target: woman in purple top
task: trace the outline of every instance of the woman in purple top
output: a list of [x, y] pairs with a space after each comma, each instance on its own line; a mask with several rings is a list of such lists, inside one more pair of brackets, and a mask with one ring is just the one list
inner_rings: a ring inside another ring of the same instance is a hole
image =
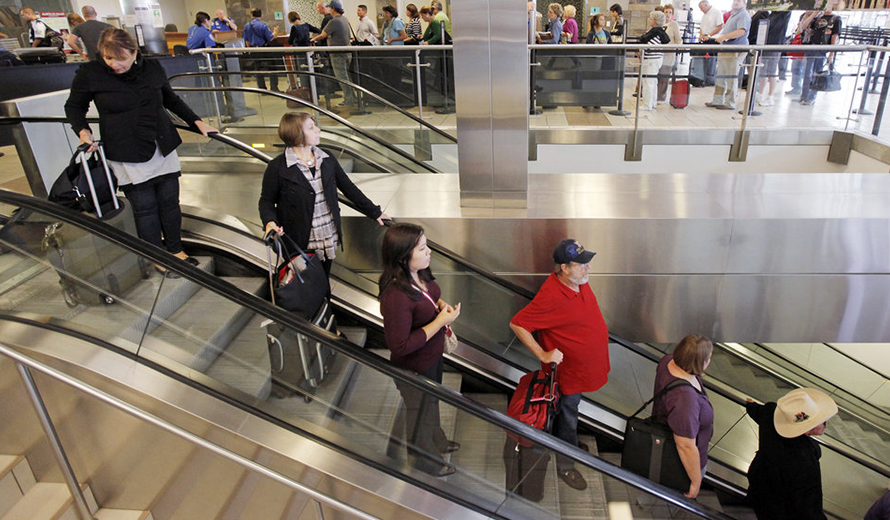
[[665, 420], [673, 433], [680, 459], [690, 479], [690, 488], [685, 495], [690, 498], [695, 498], [699, 493], [707, 460], [707, 451], [713, 432], [714, 411], [703, 386], [700, 377], [710, 363], [713, 346], [710, 340], [700, 335], [689, 335], [682, 339], [675, 347], [672, 353], [663, 357], [657, 366], [654, 389], [655, 395], [678, 378], [690, 383], [672, 389], [656, 400], [653, 405], [653, 416]]
[[[389, 227], [384, 237], [382, 248], [383, 272], [379, 281], [381, 310], [384, 321], [384, 332], [387, 345], [391, 352], [390, 360], [396, 366], [413, 371], [438, 383], [442, 382], [445, 329], [460, 315], [460, 303], [452, 306], [440, 298], [441, 291], [429, 268], [431, 256], [422, 228], [414, 224], [400, 223]], [[439, 454], [457, 451], [460, 447], [459, 443], [447, 439], [440, 425], [438, 401], [429, 397], [416, 387], [397, 382], [403, 401], [408, 453], [414, 456], [414, 467], [435, 476], [446, 476], [455, 472], [454, 466], [444, 461]]]
[[568, 43], [579, 43], [579, 29], [576, 19], [575, 21], [576, 10], [573, 5], [566, 5], [564, 8], [564, 22], [562, 31], [565, 36]]

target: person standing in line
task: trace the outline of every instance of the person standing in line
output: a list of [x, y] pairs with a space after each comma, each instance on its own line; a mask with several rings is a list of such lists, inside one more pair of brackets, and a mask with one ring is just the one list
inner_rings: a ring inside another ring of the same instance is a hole
[[452, 30], [451, 23], [449, 18], [444, 11], [442, 1], [433, 1], [430, 6], [431, 11], [433, 16], [433, 20], [437, 22], [441, 25], [444, 24], [444, 29], [449, 35], [453, 35]]
[[199, 11], [196, 15], [195, 22], [189, 29], [187, 37], [186, 45], [189, 50], [204, 48], [216, 48], [216, 43], [212, 36], [210, 18], [209, 14], [205, 12]]
[[404, 45], [407, 38], [406, 27], [403, 21], [399, 19], [396, 8], [392, 6], [385, 6], [381, 9], [383, 10], [385, 19], [383, 31], [384, 45]]
[[[720, 51], [717, 60], [717, 75], [712, 101], [705, 106], [722, 110], [736, 110], [736, 101], [738, 89], [738, 83], [739, 68], [746, 53], [729, 51]], [[747, 38], [751, 23], [751, 17], [746, 8], [746, 0], [733, 0], [731, 13], [720, 33], [714, 39], [722, 45], [748, 45]]]
[[567, 43], [579, 43], [579, 30], [577, 22], [575, 19], [576, 8], [571, 4], [564, 6], [564, 14], [563, 19], [564, 21], [562, 33], [565, 37]]
[[[842, 28], [842, 19], [831, 11], [839, 5], [838, 0], [827, 0], [825, 11], [816, 11], [804, 21], [803, 25], [806, 29], [802, 40], [805, 45], [836, 45]], [[812, 106], [815, 102], [817, 92], [809, 87], [815, 73], [822, 70], [826, 62], [826, 53], [822, 51], [807, 51], [803, 62], [800, 104], [804, 106]], [[827, 62], [832, 67], [835, 59], [835, 52], [827, 53]]]
[[[711, 5], [708, 0], [703, 0], [698, 4], [703, 13], [700, 25], [700, 30], [699, 41], [705, 42], [711, 39], [721, 31], [723, 27], [723, 14], [721, 10]], [[704, 86], [715, 86], [717, 63], [717, 58], [714, 51], [709, 51], [707, 56], [703, 57], [704, 61]]]
[[374, 46], [380, 45], [379, 34], [375, 23], [367, 17], [367, 5], [359, 5], [357, 8], [357, 15], [359, 19], [355, 32], [355, 39], [359, 42], [369, 41]]
[[[275, 39], [277, 28], [273, 31], [261, 20], [262, 14], [261, 9], [256, 8], [251, 11], [252, 19], [245, 25], [242, 36], [247, 47], [263, 47], [267, 46]], [[276, 70], [272, 62], [280, 59], [280, 55], [266, 55], [259, 53], [253, 55], [254, 63], [253, 69], [259, 71]], [[278, 76], [271, 74], [270, 79], [271, 90], [275, 92], [281, 92], [278, 86]], [[257, 88], [266, 90], [265, 75], [256, 75]]]
[[710, 440], [713, 434], [714, 412], [701, 378], [710, 363], [714, 344], [708, 339], [699, 335], [690, 335], [683, 338], [674, 348], [671, 354], [666, 355], [658, 362], [654, 387], [655, 396], [674, 381], [683, 380], [690, 384], [672, 388], [653, 402], [652, 416], [670, 427], [680, 459], [690, 481], [689, 490], [681, 490], [688, 498], [696, 498], [700, 491], [707, 460], [707, 456]]
[[[517, 337], [541, 362], [543, 371], [549, 373], [551, 363], [558, 363], [557, 380], [562, 394], [552, 428], [552, 435], [574, 446], [587, 449], [578, 439], [577, 428], [581, 393], [598, 390], [606, 383], [610, 369], [607, 326], [588, 282], [590, 262], [596, 253], [587, 250], [573, 238], [560, 241], [553, 252], [554, 269], [530, 303], [512, 318], [510, 326]], [[582, 490], [587, 489], [587, 482], [568, 457], [556, 455], [558, 476], [573, 489]]]
[[610, 8], [610, 13], [613, 17], [614, 23], [611, 30], [611, 40], [615, 43], [622, 43], [624, 40], [624, 34], [625, 24], [623, 16], [623, 11], [621, 5], [615, 2]]
[[[316, 34], [320, 34], [322, 29], [333, 19], [330, 8], [323, 1], [319, 1], [316, 5], [316, 9], [318, 13], [323, 17], [318, 29], [310, 32]], [[326, 46], [328, 40], [324, 39], [317, 41], [316, 45], [321, 46]]]
[[[41, 47], [47, 47], [52, 46], [51, 39], [58, 33], [49, 27], [46, 23], [41, 20], [33, 8], [26, 7], [21, 9], [20, 16], [28, 23], [29, 31], [29, 41], [32, 48]], [[64, 44], [62, 41], [59, 45], [60, 49]]]
[[[677, 52], [671, 51], [664, 54], [663, 61], [658, 73], [657, 84], [657, 102], [660, 104], [667, 102], [667, 92], [670, 81], [675, 72], [676, 68], [675, 64], [679, 62], [677, 58]], [[666, 21], [664, 28], [670, 40], [670, 44], [678, 45], [683, 44], [678, 22], [674, 20], [674, 8], [672, 4], [668, 4], [663, 7], [663, 11]]]
[[320, 130], [309, 113], [289, 112], [282, 116], [278, 129], [279, 136], [286, 147], [284, 152], [269, 163], [263, 177], [258, 209], [267, 237], [272, 230], [279, 234], [288, 233], [299, 247], [318, 256], [324, 266], [325, 272], [329, 274], [338, 247], [343, 247], [338, 190], [359, 207], [359, 211], [378, 222], [381, 227], [389, 217], [363, 193], [349, 178], [335, 157], [329, 155], [320, 148]]
[[550, 37], [545, 39], [542, 35], [540, 44], [559, 44], [561, 41], [561, 37], [563, 30], [563, 25], [562, 17], [564, 13], [562, 5], [555, 3], [548, 4], [547, 16], [550, 21], [550, 30], [542, 34], [545, 36], [549, 35]]
[[288, 46], [307, 47], [311, 45], [310, 41], [311, 39], [310, 35], [313, 31], [317, 33], [321, 31], [310, 24], [303, 22], [299, 14], [295, 11], [288, 12], [288, 19], [292, 25], [289, 32]]
[[[83, 23], [78, 24], [73, 27], [67, 41], [68, 45], [85, 59], [92, 61], [99, 59], [98, 54], [98, 43], [100, 35], [104, 30], [112, 27], [111, 25], [97, 20], [98, 16], [97, 12], [93, 6], [85, 5], [81, 10], [84, 19]], [[78, 39], [83, 43], [83, 50], [78, 44]]]
[[820, 462], [821, 452], [819, 444], [811, 437], [824, 434], [827, 421], [839, 412], [836, 403], [825, 393], [815, 389], [799, 388], [791, 391], [777, 401], [760, 405], [749, 398], [746, 405], [747, 413], [759, 427], [758, 450], [748, 470], [749, 489], [748, 498], [759, 520], [825, 520]]
[[[388, 228], [384, 236], [382, 247], [383, 272], [379, 280], [379, 298], [386, 342], [391, 352], [390, 361], [395, 366], [412, 371], [437, 383], [442, 384], [444, 347], [446, 328], [460, 316], [460, 302], [452, 306], [442, 299], [441, 290], [430, 270], [431, 255], [422, 227], [413, 224], [397, 223]], [[402, 382], [395, 382], [402, 396], [405, 439], [413, 468], [438, 477], [444, 477], [455, 473], [455, 467], [442, 459], [441, 454], [452, 453], [460, 449], [460, 444], [447, 438], [441, 426], [438, 400], [427, 395], [420, 389]]]
[[[649, 111], [656, 109], [657, 97], [657, 76], [664, 59], [662, 51], [645, 49], [642, 67], [642, 84], [640, 90], [640, 110]], [[670, 42], [670, 38], [664, 28], [665, 22], [665, 14], [660, 11], [650, 11], [649, 20], [650, 29], [640, 37], [640, 42], [656, 48], [661, 45], [665, 45]]]
[[608, 44], [612, 43], [611, 34], [606, 28], [605, 24], [606, 22], [605, 16], [602, 12], [591, 16], [589, 23], [589, 28], [586, 39], [586, 44]]
[[88, 144], [90, 151], [97, 149], [86, 115], [92, 102], [98, 111], [101, 136], [105, 146], [105, 154], [122, 190], [132, 206], [138, 237], [163, 249], [196, 266], [198, 262], [183, 251], [181, 239], [181, 210], [179, 200], [181, 168], [176, 149], [182, 141], [168, 114], [167, 109], [205, 136], [219, 131], [204, 123], [172, 90], [164, 70], [158, 61], [145, 59], [140, 55], [135, 39], [125, 30], [110, 28], [101, 33], [97, 48], [103, 59], [85, 63], [78, 68], [65, 105], [65, 114], [81, 144]]
[[[349, 46], [351, 35], [349, 23], [344, 14], [344, 10], [340, 0], [332, 0], [327, 6], [331, 10], [332, 19], [322, 30], [320, 34], [312, 38], [311, 42], [330, 40], [330, 46]], [[357, 107], [355, 91], [347, 83], [352, 81], [349, 74], [352, 57], [349, 52], [328, 53], [329, 55], [335, 77], [341, 81], [341, 86], [345, 101], [339, 106], [344, 107]]]
[[211, 23], [211, 31], [214, 36], [217, 32], [237, 31], [237, 24], [232, 19], [228, 17], [223, 9], [216, 9], [216, 18], [213, 19]]
[[420, 17], [420, 12], [414, 3], [406, 5], [406, 15], [408, 19], [405, 30], [407, 35], [405, 42], [408, 45], [419, 45], [423, 40], [423, 32]]

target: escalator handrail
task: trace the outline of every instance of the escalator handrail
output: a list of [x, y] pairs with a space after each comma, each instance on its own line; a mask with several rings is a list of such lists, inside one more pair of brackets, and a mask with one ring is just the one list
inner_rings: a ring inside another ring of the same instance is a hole
[[[878, 376], [883, 379], [890, 379], [890, 374], [884, 374], [870, 366], [835, 347], [829, 343], [821, 343], [827, 348], [839, 355], [843, 357]], [[784, 360], [814, 376], [824, 381], [825, 379], [813, 373], [806, 368], [800, 366], [784, 356], [771, 347], [770, 347], [768, 343], [756, 343], [757, 346], [765, 349], [774, 355]], [[873, 404], [874, 408], [880, 408], [874, 405]]]
[[438, 170], [381, 138], [353, 124], [349, 121], [332, 112], [296, 97], [290, 96], [283, 93], [250, 87], [229, 87], [173, 87], [174, 92], [246, 92], [277, 97], [290, 101], [294, 101], [312, 110], [320, 112], [364, 137], [371, 140], [385, 148], [431, 173], [442, 173]]
[[[0, 202], [16, 207], [23, 207], [87, 230], [94, 235], [136, 254], [251, 311], [320, 342], [330, 348], [393, 379], [412, 386], [462, 412], [476, 416], [493, 425], [530, 440], [535, 444], [580, 463], [621, 482], [641, 489], [659, 498], [710, 520], [732, 520], [728, 516], [687, 498], [680, 493], [604, 461], [539, 430], [510, 418], [445, 387], [405, 370], [397, 368], [375, 354], [351, 347], [347, 340], [318, 327], [254, 295], [239, 289], [228, 282], [197, 267], [180, 260], [158, 247], [141, 240], [104, 222], [53, 203], [22, 194], [0, 190]], [[250, 411], [254, 408], [244, 404]]]
[[[289, 75], [305, 75], [343, 84], [354, 89], [362, 91], [363, 94], [371, 97], [388, 107], [397, 111], [402, 115], [448, 139], [453, 143], [457, 143], [457, 139], [451, 135], [428, 122], [396, 105], [382, 97], [371, 91], [350, 81], [342, 80], [334, 76], [321, 73], [302, 71], [259, 71], [252, 72], [248, 75], [280, 76]], [[174, 74], [168, 78], [168, 82], [182, 77], [240, 76], [248, 74], [246, 72], [228, 71], [220, 71], [216, 72], [190, 72]], [[388, 85], [385, 86], [392, 88]]]
[[0, 342], [0, 354], [14, 361], [17, 365], [36, 370], [71, 387], [114, 407], [136, 418], [166, 431], [202, 448], [210, 451], [263, 476], [270, 478], [295, 490], [306, 494], [317, 500], [346, 513], [367, 520], [383, 520], [357, 508], [294, 480], [269, 468], [177, 426], [153, 414], [122, 400], [71, 376], [38, 361]]

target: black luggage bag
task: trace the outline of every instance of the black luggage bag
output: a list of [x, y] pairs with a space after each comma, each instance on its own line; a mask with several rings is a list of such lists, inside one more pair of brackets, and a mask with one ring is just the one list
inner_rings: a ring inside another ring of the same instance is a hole
[[[269, 351], [273, 388], [273, 394], [277, 397], [282, 398], [299, 393], [308, 402], [329, 372], [335, 358], [335, 351], [319, 342], [270, 320], [264, 323]], [[326, 298], [311, 323], [332, 332], [336, 332], [336, 325], [332, 306]]]
[[[80, 304], [113, 303], [125, 292], [140, 280], [149, 277], [150, 267], [144, 258], [78, 227], [59, 222], [47, 223], [44, 233], [43, 247], [50, 262], [59, 274], [63, 295], [67, 304], [72, 307]], [[91, 176], [88, 197], [95, 201], [108, 199], [108, 204], [100, 203], [95, 209], [99, 220], [136, 237], [136, 228], [132, 210], [125, 200], [117, 199], [113, 184], [106, 181], [112, 174], [104, 160], [100, 169], [90, 169], [84, 149], [78, 151], [86, 175]], [[95, 191], [97, 184], [110, 192], [110, 196], [100, 198]]]
[[549, 451], [533, 446], [526, 446], [507, 436], [503, 450], [506, 478], [506, 490], [529, 500], [537, 502], [543, 499], [545, 478], [550, 459]]
[[644, 419], [636, 417], [646, 406], [660, 396], [677, 387], [691, 385], [686, 380], [678, 380], [669, 384], [627, 419], [620, 466], [653, 481], [682, 492], [689, 491], [690, 480], [679, 456], [672, 432], [668, 425], [651, 417]]

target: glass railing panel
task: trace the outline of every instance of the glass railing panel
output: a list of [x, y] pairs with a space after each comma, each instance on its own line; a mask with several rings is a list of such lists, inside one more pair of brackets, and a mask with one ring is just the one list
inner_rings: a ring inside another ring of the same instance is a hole
[[564, 127], [569, 126], [606, 127], [623, 124], [628, 114], [623, 95], [626, 84], [624, 78], [627, 60], [623, 49], [610, 49], [604, 46], [585, 47], [582, 51], [574, 46], [554, 46], [534, 49], [532, 53], [531, 82], [535, 108], [530, 117], [531, 128]]
[[421, 54], [421, 93], [424, 106], [424, 114], [434, 126], [438, 126], [456, 128], [455, 112], [454, 75], [453, 50], [449, 47], [430, 50], [423, 50]]
[[[29, 210], [19, 210], [0, 229], [0, 312], [67, 327], [135, 352], [142, 338], [151, 309], [163, 287], [164, 278], [148, 260], [70, 223], [64, 223], [50, 216]], [[131, 217], [127, 224], [119, 224], [125, 231], [135, 234]], [[113, 218], [115, 225], [128, 220]]]

